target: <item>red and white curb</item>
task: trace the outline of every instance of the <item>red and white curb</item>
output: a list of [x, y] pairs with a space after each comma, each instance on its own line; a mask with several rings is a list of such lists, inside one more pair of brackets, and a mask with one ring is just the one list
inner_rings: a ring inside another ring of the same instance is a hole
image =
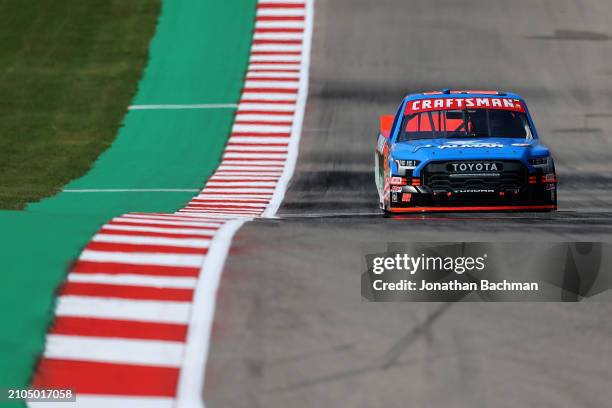
[[182, 209], [172, 214], [131, 213], [115, 218], [101, 228], [88, 244], [71, 270], [57, 300], [56, 318], [47, 335], [45, 350], [32, 382], [35, 387], [76, 389], [78, 407], [202, 407], [204, 375], [214, 312], [216, 291], [232, 237], [242, 224], [254, 218], [274, 216], [280, 204], [295, 166], [307, 94], [309, 62], [313, 15], [313, 0], [259, 0], [257, 7], [255, 28], [249, 66], [231, 134], [220, 165], [201, 192]]

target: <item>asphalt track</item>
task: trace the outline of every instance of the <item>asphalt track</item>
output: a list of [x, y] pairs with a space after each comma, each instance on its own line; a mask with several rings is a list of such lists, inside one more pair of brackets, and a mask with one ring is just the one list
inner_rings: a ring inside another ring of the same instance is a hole
[[[605, 407], [612, 398], [612, 327], [610, 303], [556, 304], [373, 304], [360, 301], [360, 277], [367, 248], [389, 242], [426, 241], [543, 241], [608, 241], [612, 230], [611, 162], [612, 84], [612, 3], [605, 0], [571, 1], [488, 1], [316, 0], [310, 91], [297, 168], [277, 220], [258, 220], [243, 227], [235, 237], [220, 288], [205, 391], [208, 406], [239, 407], [331, 406], [354, 407]], [[373, 154], [378, 115], [392, 112], [405, 93], [448, 87], [473, 89], [494, 88], [516, 91], [526, 97], [542, 138], [554, 151], [560, 180], [559, 212], [550, 214], [474, 214], [419, 216], [385, 219], [379, 216], [373, 178]]]

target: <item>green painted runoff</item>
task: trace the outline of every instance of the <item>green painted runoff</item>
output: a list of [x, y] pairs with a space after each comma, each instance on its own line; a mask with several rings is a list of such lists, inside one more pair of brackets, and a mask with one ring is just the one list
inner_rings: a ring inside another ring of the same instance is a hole
[[[174, 212], [195, 194], [188, 192], [133, 192], [63, 192], [54, 197], [28, 205], [25, 211], [0, 211], [0, 243], [2, 247], [3, 283], [0, 287], [0, 316], [5, 328], [0, 333], [0, 387], [27, 385], [44, 344], [44, 334], [53, 317], [55, 291], [83, 247], [100, 226], [111, 218], [127, 212]], [[255, 0], [217, 1], [187, 0], [167, 0], [162, 2], [162, 9], [155, 34], [150, 45], [149, 60], [132, 104], [185, 104], [234, 103], [238, 101], [248, 60], [255, 9]], [[231, 128], [234, 112], [230, 109], [199, 109], [195, 110], [132, 110], [128, 112], [113, 144], [100, 156], [86, 175], [69, 183], [65, 188], [69, 190], [95, 189], [199, 189], [217, 166]]]

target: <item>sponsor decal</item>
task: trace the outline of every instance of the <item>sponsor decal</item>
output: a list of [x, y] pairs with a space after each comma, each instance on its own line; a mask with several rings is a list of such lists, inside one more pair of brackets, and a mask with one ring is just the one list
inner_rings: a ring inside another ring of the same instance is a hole
[[469, 141], [459, 141], [447, 142], [444, 144], [437, 147], [440, 149], [465, 148], [503, 148], [504, 146], [503, 144], [495, 142], [484, 142], [480, 140], [471, 140]]
[[455, 189], [454, 192], [457, 193], [493, 193], [496, 191], [492, 189]]
[[401, 186], [391, 186], [391, 192], [401, 192], [403, 187]]
[[418, 151], [419, 150], [423, 148], [432, 148], [435, 146], [431, 144], [425, 144], [423, 145], [418, 145], [413, 149], [413, 153]]
[[492, 177], [498, 177], [502, 174], [494, 172], [480, 173], [467, 173], [457, 172], [459, 173], [454, 173], [450, 174], [451, 179], [452, 178], [460, 178], [481, 177], [485, 177], [483, 176]]
[[484, 109], [493, 109], [508, 110], [525, 113], [525, 107], [519, 99], [486, 97], [460, 98], [448, 97], [450, 98], [421, 99], [408, 102], [406, 106], [405, 115], [409, 115], [415, 113], [442, 110]]
[[407, 180], [405, 178], [401, 177], [391, 177], [389, 181], [390, 184], [393, 185], [398, 185], [402, 186], [407, 184]]
[[503, 171], [503, 164], [495, 162], [459, 162], [457, 163], [451, 163], [447, 164], [447, 171], [452, 172], [482, 172]]
[[542, 182], [547, 183], [553, 183], [557, 182], [556, 174], [554, 173], [548, 173], [550, 174], [543, 175], [542, 178]]

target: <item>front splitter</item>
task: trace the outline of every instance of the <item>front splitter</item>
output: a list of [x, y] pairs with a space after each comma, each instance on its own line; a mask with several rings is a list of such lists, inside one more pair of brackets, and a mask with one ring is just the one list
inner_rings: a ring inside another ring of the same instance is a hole
[[451, 207], [447, 206], [443, 207], [416, 207], [396, 208], [392, 208], [388, 211], [391, 213], [404, 213], [437, 212], [467, 212], [504, 211], [518, 211], [541, 210], [556, 210], [557, 206], [553, 204], [549, 205], [526, 205], [488, 206], [465, 206]]

